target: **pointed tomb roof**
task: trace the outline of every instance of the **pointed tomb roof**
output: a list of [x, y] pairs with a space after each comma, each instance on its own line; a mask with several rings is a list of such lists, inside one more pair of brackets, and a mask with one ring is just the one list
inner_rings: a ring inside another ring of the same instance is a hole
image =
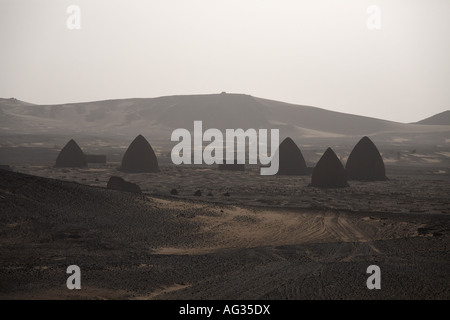
[[311, 186], [316, 187], [326, 188], [330, 188], [347, 187], [348, 185], [346, 177], [346, 173], [344, 168], [341, 162], [331, 148], [328, 148], [322, 156], [316, 165], [312, 173]]
[[367, 180], [371, 181], [380, 180], [386, 180], [385, 167], [383, 160], [376, 146], [369, 138], [365, 136], [358, 142], [352, 151], [347, 161], [346, 166], [347, 178], [350, 180]]
[[157, 159], [155, 154], [150, 144], [142, 135], [138, 135], [129, 146], [125, 153], [123, 157], [121, 166], [118, 170], [125, 172], [160, 172], [159, 167]]
[[56, 160], [55, 167], [83, 167], [87, 166], [86, 158], [83, 152], [76, 142], [72, 138], [62, 149], [59, 154]]
[[279, 166], [278, 175], [303, 175], [307, 174], [307, 166], [301, 151], [295, 143], [290, 137], [285, 138], [279, 146]]

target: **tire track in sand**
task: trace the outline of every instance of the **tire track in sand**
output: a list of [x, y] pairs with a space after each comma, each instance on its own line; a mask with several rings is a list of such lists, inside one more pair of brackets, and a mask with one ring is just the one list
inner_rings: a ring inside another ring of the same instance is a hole
[[350, 253], [342, 254], [343, 246], [339, 246], [333, 255], [332, 259], [339, 258], [340, 254], [343, 258], [340, 259], [343, 261], [349, 261], [358, 256], [376, 253], [377, 254], [382, 254], [380, 250], [374, 246], [372, 237], [354, 224], [355, 223], [350, 222], [348, 215], [337, 212], [326, 212], [324, 216], [324, 228], [338, 241], [352, 244], [352, 249]]

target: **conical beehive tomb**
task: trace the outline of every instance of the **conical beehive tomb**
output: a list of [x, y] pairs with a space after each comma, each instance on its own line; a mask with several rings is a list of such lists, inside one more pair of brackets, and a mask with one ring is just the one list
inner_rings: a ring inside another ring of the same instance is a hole
[[350, 180], [365, 180], [369, 181], [386, 180], [385, 167], [383, 160], [376, 146], [369, 138], [365, 136], [358, 142], [352, 151], [347, 161], [346, 166], [347, 178]]
[[300, 149], [291, 138], [287, 137], [287, 138], [283, 140], [279, 147], [279, 166], [278, 175], [303, 175], [307, 174], [307, 168], [306, 163]]
[[76, 142], [72, 138], [63, 148], [60, 152], [56, 160], [55, 167], [83, 167], [87, 166], [86, 158], [83, 152]]
[[348, 185], [346, 174], [345, 170], [341, 162], [331, 148], [328, 148], [322, 156], [316, 165], [312, 173], [311, 186], [315, 187], [326, 188], [332, 188], [347, 187]]
[[160, 172], [159, 167], [157, 159], [155, 154], [150, 144], [142, 135], [138, 135], [133, 141], [128, 148], [125, 153], [123, 157], [121, 166], [118, 170], [125, 172]]

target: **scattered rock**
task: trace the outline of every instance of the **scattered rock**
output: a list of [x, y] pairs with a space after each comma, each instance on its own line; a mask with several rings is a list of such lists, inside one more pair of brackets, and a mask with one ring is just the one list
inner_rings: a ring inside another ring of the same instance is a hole
[[440, 228], [436, 226], [428, 226], [426, 227], [422, 227], [417, 229], [417, 231], [419, 235], [428, 236], [438, 237], [443, 235], [447, 230]]

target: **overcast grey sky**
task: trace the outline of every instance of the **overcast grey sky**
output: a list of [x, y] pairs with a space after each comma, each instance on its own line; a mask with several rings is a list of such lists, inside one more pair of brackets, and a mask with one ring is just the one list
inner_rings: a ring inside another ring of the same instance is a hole
[[[319, 107], [332, 110], [404, 122], [416, 121], [450, 108], [450, 0], [165, 0], [0, 0], [0, 97], [13, 97], [33, 103], [51, 104], [122, 98], [227, 92], [244, 93], [259, 97]], [[69, 16], [65, 11], [69, 5], [78, 5], [81, 10], [81, 30], [69, 30], [65, 24]], [[366, 24], [369, 15], [366, 11], [371, 4], [381, 8], [381, 30], [369, 30]]]

